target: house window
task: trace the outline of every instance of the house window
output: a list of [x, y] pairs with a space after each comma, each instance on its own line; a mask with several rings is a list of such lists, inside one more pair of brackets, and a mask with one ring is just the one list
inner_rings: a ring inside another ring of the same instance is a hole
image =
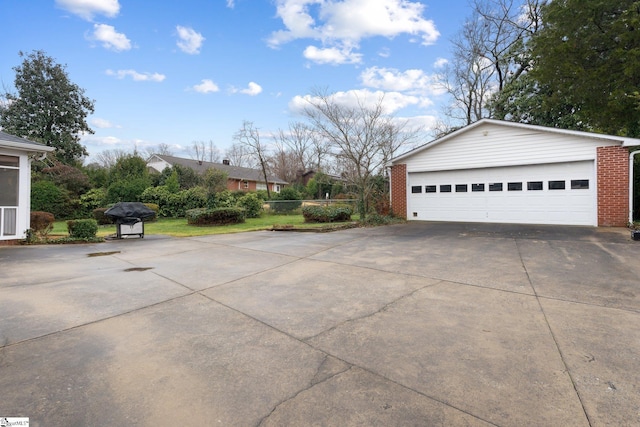
[[527, 190], [532, 191], [536, 191], [543, 190], [543, 182], [541, 181], [531, 181], [527, 183]]
[[522, 182], [509, 182], [508, 185], [508, 191], [522, 191]]
[[[8, 164], [14, 164], [11, 160], [12, 156], [0, 156], [0, 162], [7, 165], [0, 166], [0, 190], [0, 206], [18, 206], [19, 180], [19, 170], [17, 166], [9, 166]], [[15, 157], [16, 161], [19, 161], [19, 157]]]
[[278, 193], [281, 191], [281, 186], [279, 184], [275, 184], [274, 189], [275, 192]]
[[489, 183], [489, 191], [503, 191], [503, 184], [501, 183]]
[[19, 157], [13, 156], [4, 155], [0, 155], [0, 166], [6, 166], [14, 168], [19, 168]]
[[422, 193], [422, 186], [412, 186], [411, 189], [411, 191], [413, 194]]
[[588, 189], [589, 187], [589, 182], [588, 178], [583, 180], [571, 180], [571, 189]]
[[450, 193], [452, 190], [452, 186], [450, 185], [440, 185], [440, 192], [443, 193]]
[[437, 186], [435, 185], [429, 185], [425, 186], [425, 193], [436, 193]]
[[468, 188], [467, 184], [459, 184], [455, 186], [455, 191], [458, 192], [466, 192], [468, 191], [467, 187]]
[[565, 189], [565, 181], [549, 181], [549, 190], [561, 190]]
[[249, 187], [249, 182], [247, 181], [243, 181], [243, 187], [244, 189], [248, 189]]
[[485, 190], [485, 184], [483, 183], [479, 184], [472, 184], [472, 192], [484, 192]]

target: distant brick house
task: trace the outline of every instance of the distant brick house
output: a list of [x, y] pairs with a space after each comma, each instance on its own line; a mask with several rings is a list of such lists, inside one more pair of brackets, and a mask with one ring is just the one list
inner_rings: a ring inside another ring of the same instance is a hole
[[26, 230], [30, 228], [30, 202], [31, 180], [31, 161], [33, 157], [41, 157], [54, 150], [54, 148], [0, 131], [0, 244], [6, 244], [26, 238]]
[[231, 191], [249, 191], [266, 190], [268, 185], [271, 192], [279, 193], [282, 188], [289, 183], [273, 175], [268, 175], [268, 181], [266, 184], [261, 170], [236, 166], [232, 165], [227, 161], [220, 163], [207, 162], [165, 155], [153, 154], [147, 161], [147, 166], [151, 171], [162, 172], [165, 168], [177, 165], [190, 168], [199, 174], [203, 174], [209, 169], [213, 168], [227, 173], [227, 188]]

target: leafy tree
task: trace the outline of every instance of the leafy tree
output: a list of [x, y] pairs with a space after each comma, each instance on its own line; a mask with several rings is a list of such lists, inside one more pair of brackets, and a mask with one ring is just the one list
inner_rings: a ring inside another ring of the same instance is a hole
[[559, 110], [568, 105], [572, 105], [579, 120], [593, 129], [612, 134], [618, 134], [636, 137], [640, 135], [640, 4], [637, 0], [553, 0], [542, 7], [543, 26], [534, 39], [533, 53], [536, 63], [531, 72], [534, 81], [549, 87], [544, 100], [547, 110]]
[[149, 175], [145, 161], [137, 155], [132, 154], [124, 156], [118, 159], [115, 164], [110, 170], [107, 193], [107, 202], [114, 203], [124, 201], [139, 201], [141, 195], [147, 187], [151, 186], [151, 179]]
[[119, 181], [123, 181], [136, 178], [141, 178], [146, 180], [150, 183], [150, 178], [145, 160], [137, 155], [129, 154], [119, 158], [110, 170], [109, 177], [109, 184]]
[[76, 199], [89, 190], [91, 187], [89, 176], [79, 168], [58, 162], [54, 166], [42, 169], [41, 175], [43, 178], [51, 181], [57, 185], [62, 187], [69, 191], [71, 197]]
[[170, 192], [174, 193], [179, 192], [180, 188], [177, 170], [173, 170], [171, 174], [166, 180], [164, 185], [165, 185]]
[[204, 185], [207, 189], [210, 194], [220, 193], [221, 192], [227, 190], [227, 183], [228, 177], [227, 173], [218, 169], [213, 168], [209, 168], [205, 173], [203, 179]]
[[88, 115], [94, 112], [94, 101], [84, 96], [84, 90], [69, 80], [65, 66], [58, 64], [43, 51], [38, 50], [28, 54], [19, 51], [19, 56], [24, 58], [22, 64], [13, 68], [16, 73], [14, 83], [17, 93], [3, 93], [6, 102], [0, 104], [0, 125], [6, 132], [33, 140], [56, 148], [55, 157], [62, 162], [68, 164], [75, 164], [84, 156], [88, 155], [86, 148], [79, 143], [82, 133], [94, 133], [87, 123], [86, 119]]

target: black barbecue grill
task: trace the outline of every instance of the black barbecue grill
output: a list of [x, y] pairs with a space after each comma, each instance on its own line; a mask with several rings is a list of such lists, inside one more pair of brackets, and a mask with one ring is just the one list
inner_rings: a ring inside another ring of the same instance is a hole
[[126, 236], [136, 235], [143, 239], [144, 235], [144, 219], [148, 219], [155, 216], [155, 212], [140, 202], [120, 202], [115, 205], [104, 212], [104, 215], [113, 219], [116, 224], [117, 234], [117, 238], [122, 238]]

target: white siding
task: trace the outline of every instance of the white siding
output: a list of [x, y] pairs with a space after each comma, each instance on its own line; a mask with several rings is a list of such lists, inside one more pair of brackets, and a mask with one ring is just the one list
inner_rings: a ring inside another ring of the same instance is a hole
[[157, 171], [161, 172], [166, 168], [171, 166], [169, 163], [157, 157], [153, 157], [153, 158], [148, 161], [150, 162], [147, 162], [147, 167], [152, 168]]
[[520, 165], [567, 162], [572, 161], [592, 160], [596, 159], [596, 148], [600, 146], [620, 145], [613, 141], [603, 139], [585, 138], [575, 135], [566, 135], [542, 131], [516, 128], [489, 123], [485, 123], [440, 143], [436, 142], [430, 147], [399, 161], [399, 163], [406, 163], [408, 172], [465, 169]]

